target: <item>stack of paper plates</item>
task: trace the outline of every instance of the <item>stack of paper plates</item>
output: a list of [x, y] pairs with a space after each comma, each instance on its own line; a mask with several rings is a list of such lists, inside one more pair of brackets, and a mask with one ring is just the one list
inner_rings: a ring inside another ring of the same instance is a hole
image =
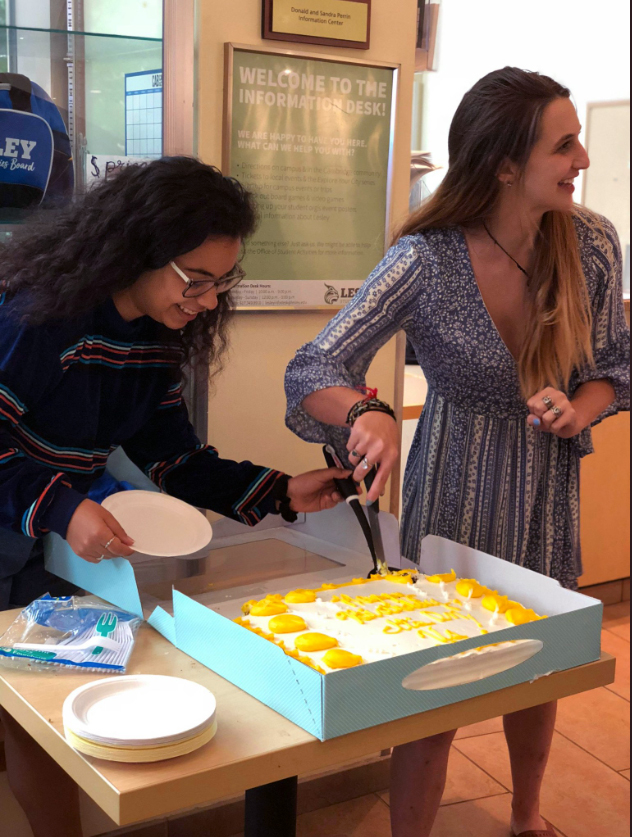
[[63, 706], [63, 722], [67, 739], [74, 748], [87, 755], [107, 760], [134, 763], [147, 763], [172, 758], [189, 753], [209, 742], [217, 731], [215, 698], [207, 689], [198, 684], [180, 678], [152, 675], [136, 675], [96, 681], [81, 687], [69, 695]]

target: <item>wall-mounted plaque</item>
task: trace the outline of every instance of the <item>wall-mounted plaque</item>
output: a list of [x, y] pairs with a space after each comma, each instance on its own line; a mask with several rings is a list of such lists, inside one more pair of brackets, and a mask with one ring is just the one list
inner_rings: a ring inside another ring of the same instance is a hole
[[264, 0], [263, 19], [263, 37], [269, 39], [362, 49], [370, 49], [371, 0]]

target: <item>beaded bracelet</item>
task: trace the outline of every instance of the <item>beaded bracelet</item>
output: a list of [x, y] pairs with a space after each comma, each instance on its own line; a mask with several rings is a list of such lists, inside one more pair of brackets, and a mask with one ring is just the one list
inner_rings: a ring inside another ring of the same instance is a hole
[[346, 422], [349, 427], [353, 427], [354, 424], [360, 416], [368, 412], [381, 412], [391, 416], [396, 421], [396, 416], [392, 407], [387, 403], [375, 397], [372, 397], [358, 402], [352, 406], [348, 414]]
[[288, 495], [288, 488], [291, 477], [285, 474], [277, 479], [273, 489], [273, 497], [275, 501], [279, 503], [278, 512], [286, 522], [293, 523], [298, 519], [298, 515], [291, 507], [291, 499]]

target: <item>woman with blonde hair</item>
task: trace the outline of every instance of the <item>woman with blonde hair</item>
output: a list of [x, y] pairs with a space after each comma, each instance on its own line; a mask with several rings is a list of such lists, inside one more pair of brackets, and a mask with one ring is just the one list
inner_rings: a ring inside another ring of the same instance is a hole
[[[463, 98], [450, 129], [450, 169], [438, 190], [405, 225], [397, 242], [357, 295], [313, 342], [300, 349], [287, 371], [288, 426], [308, 442], [334, 442], [353, 464], [357, 481], [376, 467], [368, 502], [379, 497], [399, 453], [398, 429], [387, 404], [359, 396], [370, 363], [378, 349], [402, 328], [408, 335], [429, 384], [428, 396], [408, 460], [403, 491], [402, 554], [418, 564], [421, 542], [426, 534], [439, 535], [557, 579], [563, 586], [576, 589], [581, 570], [579, 527], [579, 469], [581, 457], [592, 452], [590, 427], [629, 405], [629, 331], [624, 317], [620, 244], [611, 222], [573, 204], [574, 181], [590, 162], [579, 140], [581, 128], [568, 90], [548, 77], [508, 67], [483, 78]], [[392, 824], [394, 837], [425, 837], [431, 832], [445, 784], [452, 732], [396, 748], [392, 760]], [[539, 813], [540, 790], [553, 736], [556, 706], [550, 703], [505, 717], [514, 785], [512, 834], [544, 837], [556, 833]]]

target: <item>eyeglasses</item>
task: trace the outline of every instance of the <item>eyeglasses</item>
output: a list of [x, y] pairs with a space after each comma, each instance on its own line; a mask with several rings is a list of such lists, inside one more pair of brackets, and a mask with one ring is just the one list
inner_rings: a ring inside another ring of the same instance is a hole
[[186, 298], [193, 298], [201, 296], [213, 289], [219, 294], [228, 292], [238, 284], [245, 278], [246, 274], [242, 267], [238, 265], [231, 271], [218, 279], [212, 279], [197, 281], [192, 280], [171, 260], [170, 265], [174, 270], [187, 285], [182, 295]]

